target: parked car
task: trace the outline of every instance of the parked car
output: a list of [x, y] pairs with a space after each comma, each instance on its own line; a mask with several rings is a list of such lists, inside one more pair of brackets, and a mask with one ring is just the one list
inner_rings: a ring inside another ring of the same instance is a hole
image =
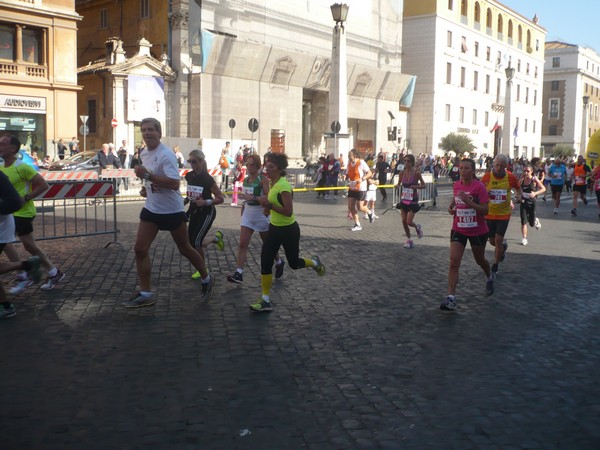
[[50, 171], [70, 171], [91, 170], [100, 171], [97, 152], [93, 151], [84, 151], [76, 154], [62, 160], [58, 160], [51, 163], [48, 169]]

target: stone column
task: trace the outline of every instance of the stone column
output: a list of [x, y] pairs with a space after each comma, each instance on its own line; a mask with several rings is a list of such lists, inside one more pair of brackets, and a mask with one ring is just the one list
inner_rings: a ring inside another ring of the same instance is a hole
[[188, 37], [189, 33], [188, 23], [189, 19], [189, 0], [173, 0], [172, 5], [172, 11], [169, 15], [169, 20], [171, 31], [171, 40], [172, 44], [171, 53], [171, 67], [175, 72], [177, 77], [168, 91], [170, 94], [167, 100], [171, 114], [170, 115], [170, 126], [168, 130], [168, 134], [174, 137], [187, 137], [189, 133], [189, 74], [191, 71], [191, 59], [189, 54], [190, 50]]

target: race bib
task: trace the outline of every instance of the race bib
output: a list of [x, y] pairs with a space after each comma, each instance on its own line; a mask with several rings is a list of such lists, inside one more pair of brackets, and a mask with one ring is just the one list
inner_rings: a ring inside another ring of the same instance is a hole
[[357, 182], [355, 181], [349, 181], [348, 186], [351, 189], [356, 190], [357, 188]]
[[577, 185], [581, 185], [585, 184], [585, 178], [583, 177], [577, 176], [576, 175], [575, 182]]
[[252, 187], [244, 187], [243, 189], [243, 193], [249, 195], [253, 195], [254, 192], [254, 188]]
[[532, 198], [532, 194], [530, 193], [523, 192], [522, 194], [522, 198], [527, 199], [528, 199]]
[[411, 188], [403, 188], [402, 191], [401, 199], [403, 200], [412, 201], [413, 199], [414, 194], [414, 190]]
[[194, 186], [188, 185], [187, 190], [187, 195], [189, 199], [193, 201], [202, 198], [203, 189], [205, 189], [201, 186]]
[[503, 203], [507, 201], [507, 191], [504, 189], [491, 189], [489, 193], [489, 197], [490, 203], [493, 203], [498, 204]]
[[475, 209], [469, 208], [463, 209], [456, 209], [457, 225], [460, 228], [474, 228], [478, 226], [476, 217], [476, 213]]

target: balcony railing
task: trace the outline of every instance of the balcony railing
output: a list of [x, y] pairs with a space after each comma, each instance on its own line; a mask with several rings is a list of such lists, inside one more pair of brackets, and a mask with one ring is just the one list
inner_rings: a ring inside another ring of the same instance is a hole
[[43, 78], [47, 78], [47, 67], [45, 66], [26, 64], [11, 62], [0, 62], [0, 77], [13, 77], [36, 78], [36, 79]]

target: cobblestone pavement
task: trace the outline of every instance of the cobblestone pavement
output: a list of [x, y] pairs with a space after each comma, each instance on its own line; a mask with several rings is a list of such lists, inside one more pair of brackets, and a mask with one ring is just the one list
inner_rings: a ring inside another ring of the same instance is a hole
[[161, 233], [152, 249], [154, 282], [158, 301], [155, 307], [129, 311], [118, 306], [137, 286], [132, 247], [140, 203], [119, 204], [120, 244], [107, 246], [108, 236], [45, 241], [41, 244], [68, 276], [49, 293], [32, 287], [15, 299], [18, 316], [0, 322], [2, 389], [0, 393], [0, 420], [5, 430], [0, 447], [4, 449], [591, 449], [600, 448], [600, 281], [598, 208], [594, 202], [570, 218], [568, 199], [557, 216], [550, 204], [538, 203], [542, 229], [530, 231], [529, 246], [521, 247], [518, 217], [515, 213], [507, 235], [510, 246], [492, 297], [484, 297], [485, 280], [467, 248], [457, 292], [458, 312], [444, 315], [438, 308], [446, 291], [450, 218], [445, 210], [449, 198], [439, 198], [439, 210], [424, 210], [417, 215], [426, 235], [410, 250], [404, 249], [399, 212], [390, 209], [372, 224], [363, 219], [363, 232], [350, 232], [344, 200], [314, 200], [314, 193], [296, 194], [295, 209], [302, 230], [301, 255], [319, 255], [328, 268], [324, 279], [309, 270], [287, 271], [272, 289], [273, 313], [253, 316], [246, 305], [259, 296], [259, 239], [253, 240], [242, 286], [228, 283], [224, 277], [234, 269], [240, 209], [220, 205], [215, 227], [225, 231], [226, 251], [209, 248], [209, 264], [218, 279], [214, 301], [206, 305], [198, 301], [199, 283], [190, 279], [191, 265], [180, 257], [166, 233]]

